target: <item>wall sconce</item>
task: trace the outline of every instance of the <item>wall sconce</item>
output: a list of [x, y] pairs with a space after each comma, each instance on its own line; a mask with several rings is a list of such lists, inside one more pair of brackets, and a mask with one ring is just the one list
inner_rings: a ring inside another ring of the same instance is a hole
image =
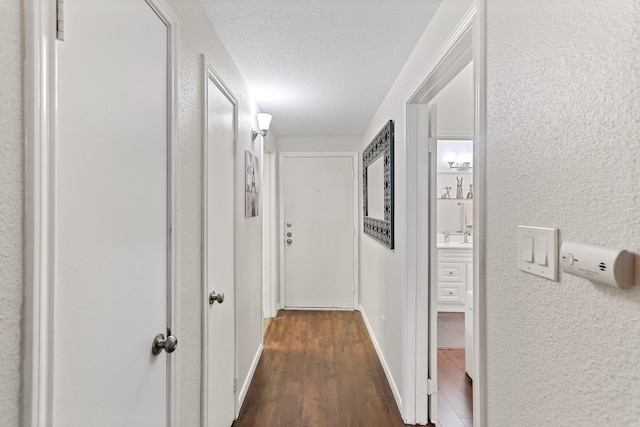
[[258, 113], [257, 116], [258, 126], [261, 131], [257, 131], [254, 129], [252, 129], [252, 141], [255, 141], [258, 135], [262, 135], [265, 138], [269, 129], [272, 118], [272, 115], [267, 113]]
[[462, 154], [457, 157], [455, 153], [451, 152], [444, 157], [444, 161], [449, 164], [450, 169], [465, 170], [470, 170], [473, 168], [471, 163], [472, 161], [472, 154], [467, 152]]

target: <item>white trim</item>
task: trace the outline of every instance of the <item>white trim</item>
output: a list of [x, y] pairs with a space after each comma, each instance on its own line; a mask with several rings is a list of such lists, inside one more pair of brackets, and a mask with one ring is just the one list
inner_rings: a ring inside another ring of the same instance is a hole
[[[352, 167], [354, 172], [353, 183], [353, 193], [354, 203], [353, 222], [354, 226], [353, 241], [354, 253], [353, 260], [354, 282], [353, 305], [350, 309], [356, 310], [359, 304], [358, 298], [359, 292], [359, 234], [358, 230], [359, 224], [359, 154], [356, 152], [283, 152], [279, 154], [278, 173], [279, 203], [278, 225], [279, 235], [284, 236], [284, 208], [285, 204], [284, 195], [284, 158], [320, 157], [348, 157], [352, 158]], [[280, 299], [278, 308], [291, 309], [286, 306], [285, 295], [285, 287], [286, 289], [285, 275], [284, 238], [278, 239], [279, 243], [279, 265], [280, 287]], [[335, 308], [329, 307], [327, 309], [335, 310]]]
[[[208, 148], [208, 119], [209, 79], [213, 82], [233, 106], [234, 157], [233, 162], [234, 188], [237, 188], [237, 153], [236, 146], [238, 138], [238, 100], [203, 54], [202, 58], [203, 80], [202, 117], [202, 210], [202, 242], [201, 255], [202, 281], [201, 285], [202, 291], [202, 313], [201, 317], [202, 327], [202, 346], [201, 351], [202, 367], [201, 390], [201, 425], [204, 427], [209, 425], [209, 356], [208, 352], [210, 335], [208, 324], [209, 309], [208, 266], [206, 261], [208, 257], [208, 242], [207, 238], [209, 226], [208, 221], [208, 183], [209, 179]], [[234, 227], [233, 262], [234, 280], [233, 288], [234, 338], [233, 348], [234, 378], [237, 373], [237, 339], [238, 335], [236, 317], [237, 310], [236, 303], [237, 267], [237, 191], [234, 191], [233, 209]], [[240, 408], [235, 397], [234, 415], [236, 418]]]
[[[180, 164], [179, 145], [179, 119], [178, 115], [179, 89], [179, 20], [164, 0], [146, 0], [147, 3], [167, 26], [168, 38], [167, 42], [168, 56], [168, 86], [167, 90], [168, 102], [168, 136], [169, 140], [168, 157], [168, 212], [169, 244], [168, 248], [169, 266], [168, 306], [167, 327], [179, 339], [180, 323], [180, 186], [178, 169]], [[167, 426], [172, 427], [180, 426], [180, 351], [167, 356], [167, 378], [168, 382], [167, 395]]]
[[418, 106], [407, 104], [404, 112], [406, 127], [406, 201], [405, 222], [407, 226], [405, 235], [406, 241], [406, 259], [403, 267], [404, 286], [402, 318], [402, 343], [404, 362], [403, 377], [404, 381], [404, 406], [400, 407], [404, 422], [412, 425], [416, 423], [416, 386], [417, 380], [416, 355], [417, 337], [416, 332], [417, 302], [415, 297], [418, 291], [416, 274], [417, 256], [417, 233], [415, 229], [411, 229], [411, 224], [417, 224], [417, 210], [418, 192], [417, 185], [419, 181], [416, 177], [417, 169], [419, 142], [425, 138], [418, 135], [419, 125], [424, 122], [419, 119]]
[[[54, 212], [53, 214], [55, 180], [54, 159], [56, 112], [56, 15], [55, 2], [47, 0], [31, 0], [25, 2], [25, 60], [24, 64], [25, 82], [24, 86], [25, 142], [25, 211], [25, 324], [24, 373], [23, 425], [31, 427], [46, 427], [52, 425], [52, 353], [50, 327], [53, 321], [53, 297], [52, 292], [53, 276]], [[168, 139], [169, 177], [168, 220], [172, 230], [168, 249], [170, 281], [167, 296], [171, 302], [167, 309], [167, 326], [173, 331], [179, 331], [179, 209], [179, 176], [175, 165], [179, 165], [178, 146], [178, 113], [179, 27], [178, 20], [163, 0], [147, 0], [148, 4], [168, 27]], [[167, 426], [179, 426], [180, 399], [179, 372], [179, 351], [167, 359]]]
[[262, 170], [263, 182], [262, 189], [264, 196], [262, 199], [263, 209], [263, 297], [263, 318], [277, 317], [277, 291], [278, 287], [277, 283], [278, 273], [277, 219], [276, 174], [276, 154], [271, 145], [266, 140], [263, 146], [262, 161]]
[[386, 360], [379, 344], [373, 332], [373, 330], [363, 307], [359, 305], [358, 312], [359, 310], [363, 319], [370, 338], [378, 357], [394, 397], [399, 408], [403, 408], [403, 403], [402, 398], [396, 383]]
[[51, 425], [51, 401], [52, 355], [49, 328], [51, 321], [51, 303], [53, 222], [52, 197], [53, 187], [52, 154], [55, 120], [55, 28], [56, 12], [53, 2], [46, 0], [25, 1], [25, 54], [24, 71], [25, 75], [24, 94], [25, 136], [25, 211], [25, 299], [24, 376], [23, 425], [33, 427]]
[[261, 342], [254, 357], [248, 373], [245, 379], [244, 379], [242, 387], [237, 395], [236, 408], [235, 417], [238, 418], [240, 410], [248, 392], [251, 382], [253, 378], [261, 357], [264, 348]]
[[[427, 167], [425, 159], [427, 153], [421, 141], [426, 141], [428, 134], [422, 123], [428, 122], [423, 105], [429, 102], [470, 60], [475, 59], [474, 39], [476, 7], [472, 6], [430, 63], [416, 81], [413, 88], [405, 98], [407, 103], [407, 233], [406, 288], [407, 292], [406, 321], [407, 340], [406, 345], [406, 394], [407, 400], [413, 395], [416, 400], [405, 407], [405, 417], [409, 423], [427, 423], [426, 415], [423, 410], [426, 406], [427, 374], [424, 364], [418, 362], [426, 360], [431, 348], [428, 338], [429, 322], [424, 321], [434, 294], [433, 289], [425, 289], [417, 284], [429, 282], [429, 269], [425, 262], [417, 262], [429, 256], [429, 245], [427, 220], [429, 211], [426, 197]], [[474, 394], [474, 410], [481, 414], [484, 395]], [[483, 236], [474, 236], [474, 253], [480, 250]], [[483, 207], [482, 194], [476, 190], [476, 202]], [[476, 333], [475, 348], [483, 337]], [[476, 423], [476, 417], [480, 420], [480, 415], [474, 414], [474, 425], [479, 426], [481, 422]], [[473, 382], [476, 389], [484, 378]], [[415, 339], [415, 349], [411, 343], [411, 339]], [[412, 200], [411, 194], [415, 194], [416, 200]], [[474, 168], [474, 174], [478, 173], [478, 168]], [[476, 115], [483, 113], [476, 110]], [[481, 224], [476, 217], [476, 224]], [[479, 135], [478, 128], [474, 132]]]
[[[414, 82], [413, 89], [403, 98], [409, 103], [424, 103], [426, 94], [425, 91], [429, 85], [429, 79], [432, 79], [436, 73], [448, 71], [448, 66], [439, 70], [440, 66], [446, 64], [447, 57], [450, 57], [456, 47], [465, 36], [469, 34], [469, 30], [473, 28], [473, 23], [477, 10], [474, 4], [466, 13], [454, 30], [434, 56], [432, 60]], [[432, 98], [443, 86], [439, 86], [436, 91], [431, 93]]]
[[473, 178], [475, 191], [474, 210], [474, 241], [473, 250], [474, 302], [474, 353], [473, 368], [475, 381], [473, 383], [473, 423], [475, 427], [488, 427], [487, 358], [487, 351], [486, 346], [487, 336], [486, 315], [487, 309], [485, 296], [486, 284], [487, 200], [486, 168], [487, 162], [487, 117], [486, 96], [487, 92], [486, 73], [486, 0], [478, 0], [478, 9], [474, 19], [474, 69], [475, 109], [474, 174]]

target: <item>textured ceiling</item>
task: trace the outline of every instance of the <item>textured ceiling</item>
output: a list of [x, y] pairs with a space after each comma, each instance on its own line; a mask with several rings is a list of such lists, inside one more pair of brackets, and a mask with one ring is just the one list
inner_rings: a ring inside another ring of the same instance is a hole
[[440, 4], [441, 0], [199, 0], [224, 45], [249, 85], [258, 104], [263, 111], [273, 114], [272, 127], [279, 136], [360, 136]]

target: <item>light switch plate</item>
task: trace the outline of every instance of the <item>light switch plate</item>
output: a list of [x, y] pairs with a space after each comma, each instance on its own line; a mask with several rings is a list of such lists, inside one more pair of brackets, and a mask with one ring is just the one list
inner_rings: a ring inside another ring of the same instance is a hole
[[[554, 281], [558, 281], [558, 228], [549, 228], [525, 226], [518, 226], [517, 240], [518, 265], [519, 269], [528, 273], [540, 276]], [[528, 253], [530, 244], [528, 238], [533, 239], [533, 262], [528, 261], [529, 258]], [[546, 255], [546, 265], [539, 265], [540, 259], [535, 258]], [[546, 252], [544, 247], [542, 245], [546, 246]]]

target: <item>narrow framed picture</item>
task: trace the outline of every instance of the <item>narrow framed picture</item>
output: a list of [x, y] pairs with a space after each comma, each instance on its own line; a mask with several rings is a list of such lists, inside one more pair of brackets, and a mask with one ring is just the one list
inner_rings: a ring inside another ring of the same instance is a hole
[[260, 168], [258, 157], [248, 150], [245, 150], [245, 218], [255, 217], [259, 215], [260, 193], [260, 177], [259, 166]]

